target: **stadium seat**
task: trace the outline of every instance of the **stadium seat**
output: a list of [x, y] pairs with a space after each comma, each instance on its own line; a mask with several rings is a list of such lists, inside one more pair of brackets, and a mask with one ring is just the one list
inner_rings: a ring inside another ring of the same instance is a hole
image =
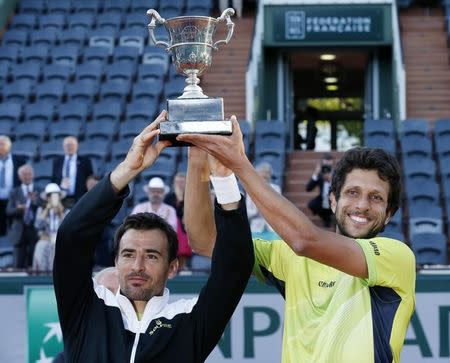
[[34, 14], [38, 15], [44, 12], [46, 8], [46, 1], [42, 0], [21, 0], [18, 4], [19, 12], [22, 13]]
[[141, 174], [141, 179], [147, 182], [154, 177], [158, 177], [162, 178], [166, 185], [172, 185], [173, 177], [176, 171], [176, 163], [171, 160], [167, 160], [157, 159], [151, 168], [145, 169]]
[[146, 46], [143, 51], [142, 58], [142, 63], [145, 64], [150, 64], [155, 63], [162, 64], [165, 68], [165, 75], [169, 67], [169, 57], [165, 50], [161, 48], [153, 46]]
[[46, 136], [47, 128], [47, 122], [43, 121], [38, 121], [26, 121], [22, 123], [17, 124], [15, 131], [16, 136], [16, 140], [28, 140], [42, 142]]
[[152, 121], [156, 115], [157, 111], [157, 103], [150, 103], [146, 101], [144, 102], [135, 101], [127, 104], [126, 107], [125, 117], [127, 121], [142, 121], [148, 123]]
[[42, 73], [43, 81], [48, 82], [46, 81], [58, 80], [62, 81], [66, 84], [68, 82], [72, 74], [72, 68], [70, 65], [66, 64], [52, 64], [50, 65], [45, 65], [43, 68]]
[[45, 45], [49, 47], [55, 45], [58, 39], [58, 33], [55, 29], [51, 29], [47, 28], [46, 29], [42, 29], [34, 30], [30, 32], [30, 42], [32, 46]]
[[52, 64], [65, 64], [75, 68], [78, 61], [80, 50], [77, 46], [71, 45], [64, 45], [58, 46], [52, 48], [50, 52], [50, 56]]
[[165, 70], [166, 72], [166, 68], [163, 64], [159, 63], [154, 63], [152, 64], [140, 64], [138, 67], [138, 72], [137, 76], [138, 80], [145, 81], [156, 80], [163, 81], [166, 75]]
[[406, 241], [405, 237], [403, 233], [399, 231], [389, 230], [391, 229], [387, 229], [385, 230], [379, 234], [379, 236], [393, 239], [397, 240], [401, 242], [405, 242]]
[[89, 46], [84, 48], [83, 57], [85, 63], [88, 62], [96, 62], [100, 64], [106, 64], [110, 55], [109, 48], [102, 47], [96, 46]]
[[1, 45], [0, 48], [0, 63], [6, 63], [9, 65], [12, 63], [16, 63], [19, 59], [19, 51], [22, 47], [15, 45]]
[[22, 49], [21, 55], [22, 63], [27, 63], [25, 64], [34, 63], [41, 65], [46, 64], [49, 57], [49, 47], [48, 45], [40, 44], [41, 45], [24, 47]]
[[419, 233], [411, 236], [411, 242], [412, 248], [416, 256], [416, 263], [420, 265], [431, 264], [448, 264], [447, 253], [447, 243], [445, 235], [438, 233]]
[[78, 153], [83, 156], [86, 156], [92, 159], [102, 160], [105, 161], [110, 154], [111, 146], [111, 142], [104, 140], [85, 140], [79, 144], [79, 149]]
[[101, 121], [110, 121], [119, 122], [121, 118], [122, 110], [120, 103], [107, 101], [105, 102], [101, 102], [94, 104], [93, 109], [92, 118], [94, 122]]
[[402, 208], [399, 208], [396, 213], [392, 216], [390, 220], [386, 226], [385, 229], [388, 229], [393, 231], [402, 232], [403, 228], [403, 212]]
[[95, 140], [106, 140], [111, 142], [117, 133], [118, 127], [118, 123], [114, 121], [101, 120], [97, 120], [94, 122], [86, 123], [85, 128], [85, 139], [90, 140], [90, 139]]
[[436, 181], [436, 167], [435, 162], [431, 159], [412, 157], [408, 158], [403, 158], [403, 173], [407, 180], [415, 181], [419, 182], [424, 181]]
[[133, 85], [132, 94], [132, 101], [148, 102], [146, 101], [154, 103], [152, 107], [156, 109], [157, 105], [159, 104], [162, 92], [162, 88], [154, 85], [159, 83], [155, 82], [150, 82], [140, 81], [142, 82], [137, 82]]
[[100, 100], [105, 101], [113, 101], [121, 103], [125, 102], [128, 96], [130, 89], [130, 83], [121, 81], [109, 81], [102, 84], [100, 90]]
[[117, 32], [111, 29], [104, 28], [106, 29], [99, 29], [91, 31], [88, 36], [89, 42], [89, 46], [93, 47], [97, 46], [106, 48], [111, 55], [115, 46], [115, 38]]
[[160, 11], [162, 12], [170, 10], [177, 11], [178, 11], [180, 14], [183, 9], [185, 5], [185, 0], [165, 0], [160, 2]]
[[432, 203], [438, 206], [439, 202], [439, 185], [435, 182], [426, 182], [422, 181], [418, 182], [413, 182], [406, 179], [406, 194], [408, 201], [409, 206], [410, 204], [417, 202]]
[[392, 155], [396, 155], [396, 143], [395, 139], [391, 138], [387, 138], [383, 136], [369, 136], [365, 138], [365, 146], [367, 147], [376, 148], [380, 148], [392, 154]]
[[71, 11], [72, 6], [70, 0], [47, 0], [47, 12], [52, 15], [60, 15], [69, 14]]
[[137, 13], [146, 14], [147, 10], [150, 9], [158, 9], [159, 3], [158, 5], [158, 0], [131, 0], [130, 8], [130, 12], [133, 13]]
[[436, 135], [435, 133], [435, 150], [438, 157], [440, 159], [443, 157], [450, 156], [450, 134], [443, 133], [445, 134], [440, 134]]
[[437, 134], [438, 136], [445, 135], [450, 135], [450, 119], [439, 119], [435, 121], [434, 126], [434, 132], [435, 138]]
[[36, 140], [18, 140], [20, 141], [15, 141], [12, 145], [12, 152], [13, 154], [22, 156], [28, 159], [29, 159], [33, 160], [37, 158], [39, 154], [39, 146], [40, 142]]
[[[64, 152], [63, 148], [62, 141], [61, 139], [54, 139], [47, 142], [41, 144], [40, 149], [40, 153], [41, 159], [45, 160], [49, 160], [54, 158], [58, 156], [63, 156]], [[50, 126], [49, 133], [50, 131], [51, 133], [52, 129]], [[52, 124], [51, 126], [55, 125], [56, 124]]]
[[20, 47], [25, 46], [28, 40], [28, 31], [24, 30], [16, 30], [12, 29], [7, 31], [3, 34], [2, 41], [2, 45], [5, 46], [16, 46]]
[[286, 134], [286, 124], [282, 121], [272, 121], [258, 120], [260, 121], [256, 121], [254, 129], [255, 135], [255, 137], [265, 137], [268, 135], [273, 135], [278, 136], [282, 138], [284, 138]]
[[427, 137], [429, 137], [429, 127], [428, 122], [427, 120], [419, 119], [407, 119], [403, 121], [402, 121], [400, 125], [400, 130], [401, 136], [417, 135]]
[[61, 103], [64, 93], [65, 82], [58, 80], [54, 80], [43, 83], [37, 85], [35, 93], [37, 102], [46, 102], [51, 103], [55, 105]]
[[7, 82], [9, 74], [9, 70], [10, 66], [9, 67], [9, 62], [0, 62], [0, 85]]
[[36, 103], [26, 104], [24, 108], [24, 121], [42, 121], [48, 123], [52, 121], [54, 117], [54, 104], [46, 102], [34, 102]]
[[86, 102], [75, 101], [71, 101], [66, 103], [60, 104], [58, 108], [58, 120], [64, 123], [64, 124], [68, 121], [76, 121], [83, 124], [87, 121], [89, 114], [89, 108]]
[[145, 29], [138, 29], [132, 28], [130, 29], [125, 29], [120, 32], [119, 39], [119, 46], [124, 47], [124, 46], [137, 48], [139, 54], [142, 54], [144, 46], [147, 41], [148, 31]]
[[43, 179], [47, 180], [52, 178], [53, 165], [51, 160], [40, 160], [40, 161], [33, 163], [34, 175], [34, 181], [38, 182]]
[[119, 140], [128, 140], [132, 139], [138, 135], [149, 123], [148, 120], [145, 120], [139, 119], [137, 120], [129, 120], [121, 123], [119, 129]]
[[101, 3], [100, 0], [75, 0], [72, 5], [74, 13], [90, 14], [92, 15], [98, 13], [101, 7]]
[[115, 61], [111, 64], [106, 65], [105, 70], [105, 76], [106, 82], [115, 81], [124, 82], [130, 84], [134, 79], [136, 71], [134, 64], [126, 61]]
[[[58, 31], [62, 31], [65, 25], [66, 19], [64, 14], [56, 13], [50, 13], [45, 15], [41, 15], [39, 18], [39, 27], [42, 29], [52, 29]], [[61, 1], [57, 1], [58, 4]]]
[[67, 101], [76, 101], [88, 103], [92, 103], [95, 97], [98, 92], [98, 86], [95, 81], [85, 80], [80, 80], [72, 83], [68, 83], [66, 86]]
[[126, 16], [125, 21], [125, 28], [129, 29], [136, 28], [140, 29], [147, 28], [147, 26], [150, 20], [148, 16], [146, 14], [146, 10], [145, 12], [139, 13], [131, 13]]
[[164, 90], [164, 97], [167, 99], [173, 99], [178, 97], [182, 94], [186, 84], [183, 79], [179, 78], [180, 79], [174, 79], [168, 82], [165, 87]]
[[401, 150], [403, 157], [415, 157], [432, 158], [432, 143], [430, 138], [417, 135], [410, 135], [408, 136], [401, 136], [400, 142]]
[[21, 80], [16, 82], [10, 83], [2, 91], [3, 102], [9, 103], [13, 103], [24, 104], [28, 102], [31, 94], [33, 90], [33, 84], [29, 81], [25, 80]]
[[86, 29], [78, 28], [74, 28], [76, 29], [65, 29], [61, 32], [60, 37], [60, 43], [61, 45], [70, 46], [75, 46], [79, 48], [83, 47], [86, 42], [87, 37], [87, 33]]
[[128, 139], [123, 139], [119, 138], [119, 140], [112, 145], [112, 152], [111, 156], [112, 160], [116, 163], [123, 160], [127, 154], [129, 149], [131, 145], [132, 140]]
[[120, 13], [118, 14], [126, 13], [128, 12], [130, 4], [130, 0], [104, 0], [103, 7], [103, 11], [106, 13]]
[[209, 16], [210, 13], [213, 7], [213, 1], [211, 0], [186, 0], [186, 14], [189, 15], [194, 15]]
[[[11, 121], [2, 119], [1, 114], [0, 117], [0, 135], [6, 135], [10, 137], [12, 140], [14, 137], [14, 129], [15, 123]], [[1, 103], [0, 105], [1, 107]]]
[[96, 19], [96, 27], [97, 29], [101, 29], [108, 28], [117, 31], [121, 28], [122, 22], [122, 15], [121, 13], [117, 13], [105, 12], [106, 13], [99, 14]]
[[265, 134], [263, 135], [256, 135], [254, 142], [254, 152], [256, 157], [262, 153], [267, 152], [279, 152], [284, 153], [286, 148], [286, 143], [284, 135]]
[[126, 62], [131, 63], [132, 67], [136, 67], [137, 64], [139, 59], [140, 54], [139, 49], [135, 47], [125, 46], [119, 46], [114, 49], [113, 56], [113, 62]]
[[41, 73], [41, 67], [35, 63], [30, 64], [16, 64], [11, 67], [10, 72], [11, 77], [13, 82], [23, 80], [28, 81], [31, 83], [35, 83], [39, 80]]
[[59, 148], [63, 149], [62, 148], [62, 142], [61, 140], [68, 136], [73, 136], [79, 138], [81, 132], [82, 126], [82, 122], [74, 120], [70, 120], [68, 121], [64, 121], [54, 122], [49, 125], [49, 134], [50, 140], [59, 141]]
[[82, 64], [78, 65], [75, 71], [75, 81], [83, 81], [87, 80], [99, 84], [103, 76], [104, 66], [100, 63], [96, 61], [87, 61]]
[[[93, 28], [95, 18], [94, 15], [89, 13], [75, 12], [75, 13], [68, 15], [67, 22], [69, 30], [70, 29], [80, 29], [78, 28], [84, 29], [88, 31]], [[76, 1], [74, 4], [78, 3]]]
[[36, 15], [32, 14], [21, 13], [14, 15], [11, 21], [10, 25], [10, 29], [23, 30], [28, 31], [32, 30], [36, 27], [37, 23]]
[[256, 167], [260, 162], [268, 162], [272, 167], [273, 171], [273, 175], [280, 179], [284, 173], [285, 167], [285, 151], [279, 150], [271, 149], [273, 150], [268, 150], [260, 152], [255, 154], [255, 158], [253, 163]]

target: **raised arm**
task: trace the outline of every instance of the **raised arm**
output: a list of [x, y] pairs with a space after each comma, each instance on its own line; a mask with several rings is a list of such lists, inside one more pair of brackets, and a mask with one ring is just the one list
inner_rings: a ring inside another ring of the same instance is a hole
[[233, 133], [230, 137], [214, 135], [179, 135], [179, 140], [192, 143], [215, 157], [238, 176], [244, 188], [250, 196], [261, 213], [272, 227], [292, 249], [298, 255], [308, 257], [352, 275], [364, 278], [368, 276], [367, 264], [362, 250], [355, 240], [341, 235], [324, 230], [314, 225], [309, 218], [284, 197], [273, 190], [255, 170], [245, 154], [245, 150], [240, 129], [237, 121], [233, 116]]

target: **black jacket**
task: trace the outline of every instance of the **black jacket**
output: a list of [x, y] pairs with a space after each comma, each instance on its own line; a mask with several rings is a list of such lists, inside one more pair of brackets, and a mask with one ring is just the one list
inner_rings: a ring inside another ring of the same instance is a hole
[[152, 298], [148, 303], [143, 318], [139, 322], [130, 301], [119, 293], [115, 295], [92, 280], [92, 263], [96, 242], [100, 240], [102, 232], [118, 211], [127, 193], [114, 194], [108, 175], [79, 201], [63, 221], [58, 233], [53, 274], [58, 310], [64, 341], [66, 362], [93, 362], [97, 363], [130, 362], [180, 363], [203, 362], [217, 344], [243, 293], [254, 263], [253, 247], [244, 202], [237, 211], [225, 211], [216, 205], [215, 214], [218, 235], [213, 254], [211, 273], [198, 298], [168, 303], [168, 290], [161, 296]]

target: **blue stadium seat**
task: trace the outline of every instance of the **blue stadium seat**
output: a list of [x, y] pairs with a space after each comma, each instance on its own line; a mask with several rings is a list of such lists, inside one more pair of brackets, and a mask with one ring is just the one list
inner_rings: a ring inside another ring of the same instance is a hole
[[401, 242], [405, 242], [406, 241], [405, 237], [403, 233], [399, 231], [389, 230], [391, 229], [387, 229], [385, 230], [379, 234], [380, 237], [384, 237], [393, 239], [397, 240]]
[[438, 157], [440, 159], [443, 157], [450, 156], [450, 134], [443, 133], [445, 134], [435, 135], [435, 150]]
[[[12, 140], [14, 137], [14, 129], [15, 123], [11, 121], [7, 120], [3, 120], [0, 114], [0, 135], [6, 135], [10, 137]], [[1, 103], [0, 105], [1, 107]]]
[[105, 64], [107, 62], [110, 55], [109, 50], [109, 48], [102, 47], [96, 46], [89, 46], [84, 48], [83, 56], [84, 62], [97, 62], [101, 64]]
[[385, 230], [393, 231], [398, 232], [402, 232], [403, 228], [403, 212], [402, 208], [399, 208], [395, 214], [390, 220], [388, 224], [385, 226]]
[[41, 75], [41, 67], [35, 63], [29, 64], [17, 64], [13, 65], [10, 69], [10, 73], [11, 77], [14, 82], [22, 80], [28, 81], [31, 83], [36, 83], [39, 79]]
[[25, 121], [25, 122], [17, 124], [15, 132], [16, 136], [16, 140], [30, 140], [35, 141], [42, 142], [46, 136], [47, 130], [47, 122], [43, 121]]
[[71, 11], [72, 6], [70, 0], [47, 0], [47, 12], [52, 15], [60, 15], [69, 14]]
[[10, 83], [2, 90], [3, 102], [9, 102], [13, 103], [24, 104], [28, 102], [33, 89], [34, 84], [29, 81], [21, 80], [16, 82]]
[[166, 161], [171, 161], [176, 163], [180, 154], [180, 151], [178, 147], [176, 148], [172, 148], [168, 147], [170, 148], [166, 148], [161, 151], [160, 154], [159, 158]]
[[419, 182], [424, 181], [436, 181], [436, 167], [435, 162], [431, 159], [413, 157], [411, 158], [404, 158], [403, 161], [404, 168], [403, 169], [403, 173], [407, 180], [415, 181]]
[[112, 160], [116, 163], [123, 160], [127, 154], [132, 142], [131, 138], [123, 139], [119, 138], [118, 142], [113, 143], [112, 148], [111, 156]]
[[127, 103], [126, 108], [125, 117], [127, 121], [142, 121], [148, 123], [152, 122], [157, 112], [156, 103], [152, 104], [148, 102], [135, 102]]
[[426, 232], [437, 233], [442, 233], [443, 229], [442, 210], [440, 206], [430, 204], [425, 207], [425, 203], [413, 203], [409, 205], [409, 228], [410, 234], [422, 233]]
[[155, 87], [155, 82], [150, 82], [142, 81], [134, 84], [132, 91], [132, 101], [153, 102], [154, 105], [155, 110], [159, 104], [162, 92], [162, 88]]
[[100, 63], [96, 61], [87, 61], [82, 64], [78, 65], [75, 71], [75, 81], [82, 81], [86, 80], [94, 82], [99, 84], [103, 76], [104, 66]]
[[18, 4], [19, 12], [21, 13], [36, 14], [40, 14], [44, 12], [46, 8], [46, 1], [42, 0], [21, 0]]
[[439, 119], [435, 121], [434, 126], [434, 132], [435, 138], [437, 134], [438, 136], [445, 135], [450, 135], [450, 119]]
[[38, 182], [43, 179], [47, 180], [52, 178], [53, 165], [51, 160], [40, 160], [40, 161], [33, 163], [34, 175], [34, 181]]
[[[79, 28], [87, 30], [93, 29], [92, 28], [95, 22], [95, 18], [93, 14], [89, 13], [87, 13], [75, 12], [75, 13], [68, 15], [67, 22], [69, 30], [70, 29], [79, 29]], [[76, 1], [75, 4], [77, 3]]]
[[429, 137], [429, 128], [428, 121], [423, 119], [407, 119], [403, 121], [402, 121], [400, 126], [401, 132], [400, 130], [401, 136], [416, 135], [427, 137]]
[[130, 8], [130, 12], [133, 13], [137, 13], [146, 14], [147, 10], [150, 9], [158, 9], [159, 5], [159, 1], [157, 0], [131, 0]]
[[0, 122], [7, 121], [9, 121], [15, 123], [19, 122], [20, 119], [22, 114], [22, 108], [20, 104], [9, 102], [3, 102], [5, 103], [0, 103]]
[[142, 63], [145, 64], [151, 64], [155, 63], [162, 64], [165, 68], [165, 72], [163, 73], [166, 73], [169, 68], [169, 56], [165, 50], [161, 48], [153, 46], [146, 46], [143, 51], [142, 58]]
[[106, 140], [111, 142], [117, 133], [118, 127], [118, 123], [114, 121], [101, 120], [96, 120], [95, 122], [85, 123], [85, 139], [100, 140]]
[[54, 64], [65, 64], [71, 66], [73, 69], [76, 66], [80, 52], [80, 48], [76, 46], [72, 45], [64, 45], [58, 46], [52, 48], [50, 52], [51, 62]]
[[28, 32], [24, 30], [16, 30], [12, 29], [7, 31], [3, 34], [2, 41], [2, 45], [13, 46], [18, 46], [20, 47], [25, 46], [28, 40]]
[[126, 16], [125, 21], [125, 28], [137, 28], [139, 29], [146, 28], [150, 20], [146, 14], [146, 10], [145, 12], [139, 13], [131, 13]]
[[209, 16], [211, 11], [213, 7], [213, 1], [211, 0], [186, 0], [186, 14], [189, 15], [194, 15]]
[[37, 103], [26, 104], [24, 108], [24, 121], [42, 121], [48, 123], [52, 121], [54, 117], [54, 104], [46, 102], [35, 102]]
[[184, 80], [180, 78], [176, 78], [171, 80], [166, 84], [164, 91], [164, 95], [166, 99], [173, 99], [178, 97], [182, 94], [186, 84]]
[[64, 83], [68, 82], [72, 74], [72, 67], [66, 64], [53, 64], [49, 65], [45, 65], [43, 68], [42, 73], [43, 80], [44, 82], [48, 81], [57, 80], [63, 81]]
[[127, 13], [129, 9], [130, 4], [130, 0], [104, 0], [103, 7], [103, 11], [106, 13]]
[[79, 80], [81, 81], [76, 81], [72, 83], [68, 83], [66, 87], [67, 101], [77, 101], [81, 102], [92, 103], [95, 97], [98, 92], [98, 86], [97, 82], [88, 80]]
[[[64, 152], [61, 139], [55, 139], [41, 144], [40, 148], [40, 152], [41, 160], [48, 160], [58, 156], [63, 156]], [[51, 127], [50, 127], [49, 131], [51, 132]], [[51, 126], [52, 126], [56, 124], [52, 124]]]
[[98, 13], [101, 8], [101, 1], [99, 0], [75, 0], [72, 5], [74, 13], [90, 14], [94, 14]]
[[392, 154], [392, 155], [396, 155], [396, 143], [395, 139], [391, 138], [387, 138], [383, 136], [369, 136], [365, 138], [365, 146], [367, 147], [376, 148], [380, 148]]
[[60, 104], [58, 108], [58, 120], [64, 123], [68, 121], [75, 121], [84, 124], [87, 120], [89, 116], [89, 109], [88, 105], [84, 102], [75, 101], [71, 101], [66, 103]]
[[86, 42], [87, 38], [87, 33], [86, 29], [78, 28], [74, 28], [76, 29], [64, 29], [64, 30], [60, 35], [60, 44], [62, 45], [71, 46], [75, 46], [79, 48], [83, 47]]
[[416, 135], [411, 135], [407, 136], [401, 136], [400, 142], [401, 150], [403, 157], [415, 157], [432, 158], [432, 143], [430, 138], [422, 136]]
[[41, 45], [23, 47], [22, 50], [21, 55], [22, 63], [35, 63], [41, 65], [46, 64], [49, 56], [49, 47], [48, 45], [40, 44]]
[[18, 140], [20, 141], [15, 141], [12, 145], [12, 153], [18, 155], [25, 157], [29, 159], [33, 160], [37, 158], [39, 154], [39, 146], [40, 142], [36, 140]]
[[87, 140], [80, 143], [78, 153], [81, 155], [86, 156], [92, 159], [102, 160], [105, 161], [110, 154], [111, 146], [111, 142], [104, 140]]
[[411, 242], [412, 248], [416, 256], [416, 263], [420, 265], [431, 264], [448, 264], [447, 253], [447, 243], [445, 235], [438, 233], [419, 233], [411, 236]]
[[90, 31], [88, 36], [89, 42], [89, 46], [93, 47], [96, 46], [103, 47], [107, 49], [109, 54], [112, 54], [115, 46], [115, 39], [117, 32], [112, 29], [105, 28], [103, 29], [98, 29]]
[[19, 14], [14, 15], [10, 24], [10, 29], [23, 30], [28, 31], [32, 30], [36, 27], [37, 23], [36, 15], [34, 14], [19, 13]]
[[148, 29], [128, 28], [129, 29], [124, 29], [120, 32], [119, 37], [119, 46], [133, 47], [138, 49], [139, 54], [141, 55], [148, 38]]
[[1, 45], [0, 48], [0, 63], [7, 63], [8, 65], [12, 63], [17, 63], [19, 56], [21, 47], [16, 45]]
[[39, 84], [38, 84], [35, 91], [36, 97], [36, 102], [46, 102], [51, 103], [55, 105], [61, 103], [64, 93], [65, 82], [58, 80], [54, 80]]
[[130, 84], [134, 80], [136, 69], [134, 64], [126, 61], [115, 61], [111, 64], [106, 65], [105, 70], [105, 77], [107, 82], [111, 81], [115, 81], [124, 82]]
[[56, 43], [58, 39], [58, 34], [59, 32], [57, 30], [53, 29], [45, 28], [47, 29], [42, 29], [34, 30], [30, 32], [30, 42], [32, 46], [43, 45], [50, 47], [56, 44]]
[[137, 47], [123, 46], [119, 46], [114, 49], [113, 56], [112, 55], [113, 62], [123, 62], [125, 61], [132, 64], [133, 67], [135, 67], [139, 60], [140, 52], [138, 48]]
[[94, 122], [101, 121], [110, 121], [119, 122], [121, 118], [122, 112], [122, 108], [119, 103], [115, 102], [105, 101], [107, 102], [101, 102], [94, 104], [93, 109], [92, 118]]
[[126, 100], [130, 90], [130, 83], [121, 81], [109, 81], [102, 84], [100, 90], [100, 100], [105, 101], [109, 100], [110, 101], [114, 101], [124, 103]]
[[79, 121], [73, 120], [54, 122], [50, 124], [48, 129], [49, 133], [50, 140], [57, 141], [59, 142], [59, 148], [62, 149], [62, 139], [68, 136], [74, 136], [78, 138], [80, 136], [83, 123]]
[[128, 140], [132, 139], [138, 135], [149, 123], [148, 120], [136, 119], [138, 120], [128, 120], [124, 122], [121, 123], [119, 129], [119, 140]]
[[158, 177], [162, 178], [166, 185], [172, 185], [173, 177], [176, 171], [176, 162], [172, 160], [167, 160], [157, 159], [151, 168], [145, 169], [141, 174], [141, 179], [147, 181], [154, 177]]
[[155, 63], [151, 64], [140, 64], [138, 67], [138, 72], [137, 76], [138, 80], [144, 81], [155, 80], [163, 81], [166, 75], [166, 67], [162, 64]]
[[[66, 18], [64, 14], [52, 13], [50, 13], [45, 15], [41, 15], [39, 18], [39, 27], [42, 29], [53, 29], [57, 31], [61, 31], [64, 27], [66, 22]], [[58, 0], [57, 3], [61, 2]]]
[[255, 137], [265, 137], [269, 135], [272, 135], [284, 138], [286, 134], [286, 124], [282, 121], [272, 121], [258, 120], [260, 121], [256, 121], [254, 129], [255, 135]]
[[162, 12], [170, 10], [178, 11], [181, 15], [181, 12], [183, 9], [185, 5], [185, 1], [183, 0], [165, 0], [160, 2], [160, 11]]
[[422, 181], [418, 182], [413, 182], [406, 179], [406, 195], [408, 200], [408, 204], [410, 205], [415, 202], [434, 203], [432, 204], [438, 205], [440, 196], [438, 183], [434, 182], [426, 182]]
[[286, 143], [284, 135], [279, 135], [267, 134], [264, 136], [260, 135], [256, 135], [254, 143], [254, 147], [255, 157], [256, 157], [262, 153], [267, 152], [279, 152], [284, 153], [286, 149]]
[[8, 79], [10, 66], [9, 67], [9, 62], [0, 62], [0, 86], [2, 83], [6, 83]]
[[96, 28], [99, 29], [109, 28], [114, 30], [117, 31], [121, 28], [122, 22], [122, 15], [121, 13], [117, 13], [105, 12], [106, 13], [99, 14], [96, 19]]
[[450, 180], [450, 155], [449, 155], [441, 157], [440, 160], [440, 167], [439, 172], [440, 172], [443, 183]]
[[285, 168], [285, 152], [280, 150], [269, 150], [267, 151], [263, 151], [259, 153], [255, 154], [255, 158], [253, 163], [256, 167], [260, 162], [268, 162], [272, 166], [273, 172], [273, 176], [278, 180], [282, 179]]

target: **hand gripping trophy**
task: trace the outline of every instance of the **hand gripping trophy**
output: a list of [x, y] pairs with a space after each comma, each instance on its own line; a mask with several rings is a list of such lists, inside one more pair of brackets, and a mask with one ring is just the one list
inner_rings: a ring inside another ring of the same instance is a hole
[[[221, 134], [228, 135], [232, 133], [232, 122], [224, 119], [223, 98], [212, 98], [204, 94], [202, 88], [198, 85], [200, 81], [198, 77], [204, 74], [211, 67], [212, 57], [212, 50], [218, 50], [219, 44], [227, 44], [233, 35], [234, 24], [230, 18], [235, 12], [233, 8], [228, 8], [217, 18], [202, 16], [182, 16], [166, 19], [162, 18], [156, 10], [152, 9], [146, 11], [151, 20], [148, 26], [150, 38], [156, 46], [163, 46], [172, 56], [173, 63], [178, 73], [187, 76], [186, 85], [182, 95], [175, 99], [167, 99], [168, 120], [160, 123], [160, 140], [171, 140], [174, 146], [183, 144], [176, 140], [176, 136], [180, 134], [193, 133]], [[228, 30], [226, 39], [212, 42], [218, 23], [225, 20]], [[154, 30], [158, 23], [164, 25], [170, 37], [170, 43], [156, 40]]]

